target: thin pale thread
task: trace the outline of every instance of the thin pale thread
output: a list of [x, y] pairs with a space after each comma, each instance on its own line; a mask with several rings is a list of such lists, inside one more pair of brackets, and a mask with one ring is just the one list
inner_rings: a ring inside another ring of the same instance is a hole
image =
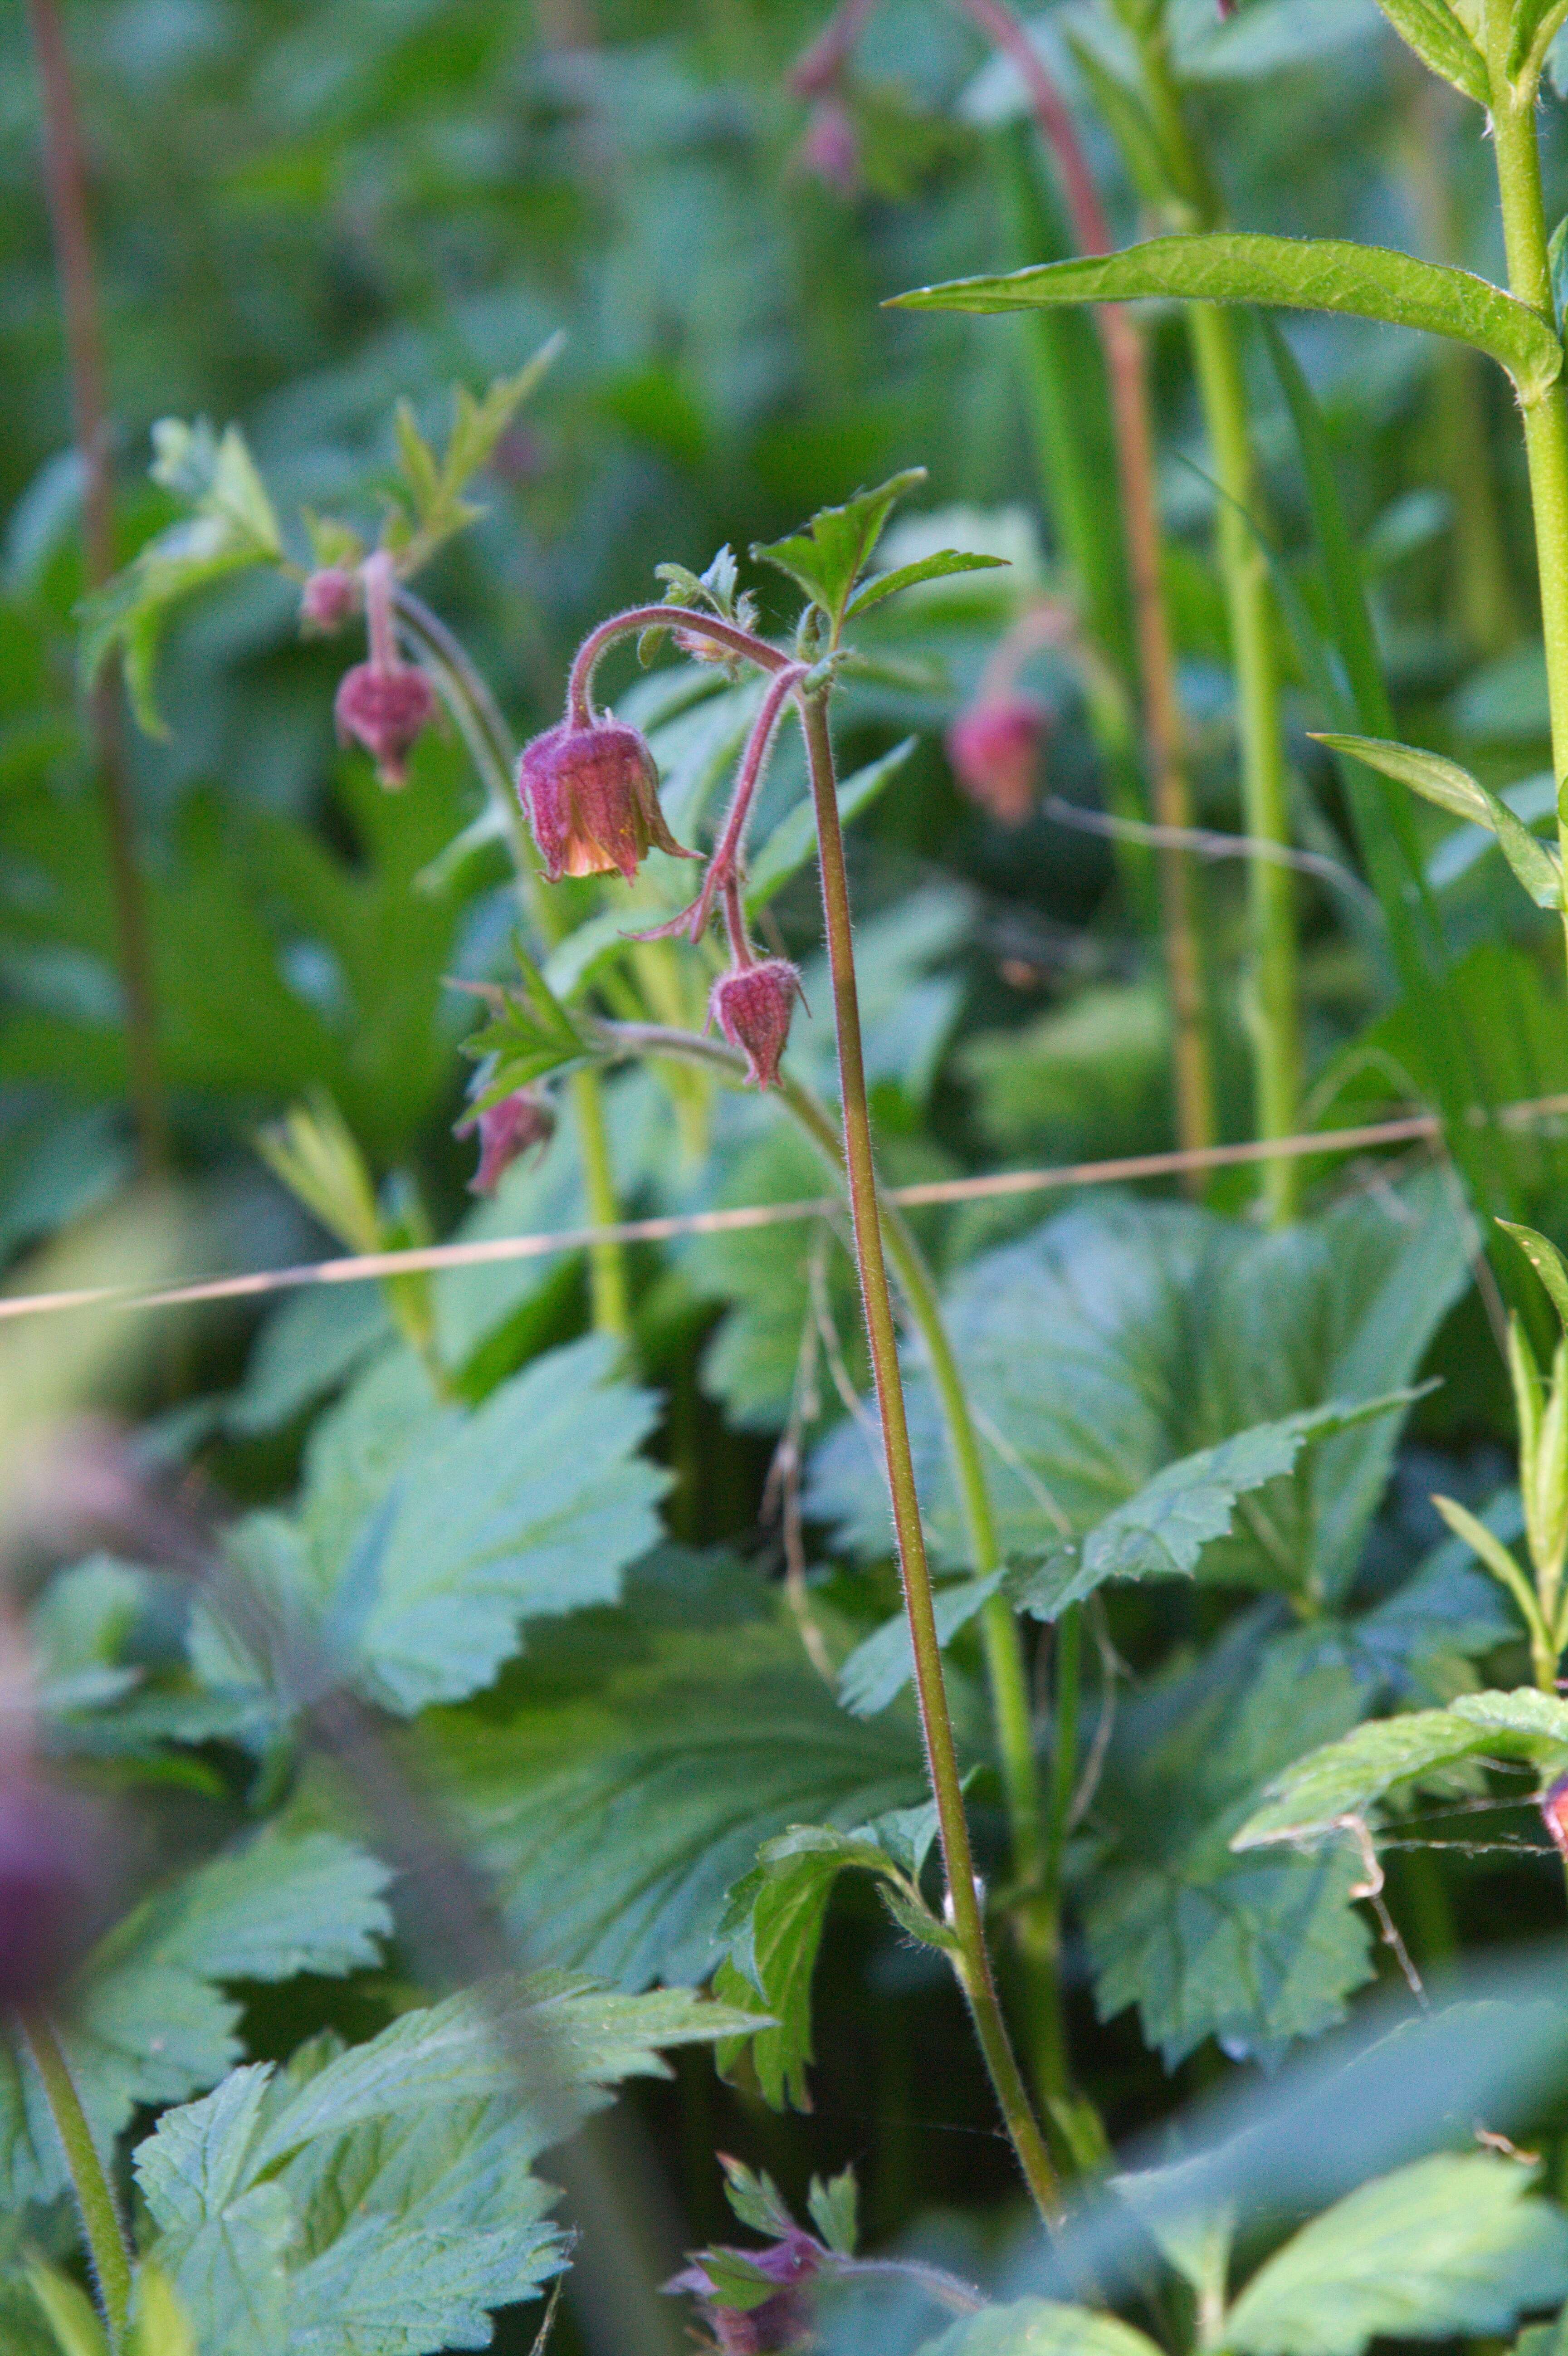
[[[139, 1311], [261, 1296], [281, 1290], [480, 1266], [585, 1249], [601, 1243], [657, 1242], [834, 1216], [842, 1207], [838, 1196], [827, 1196], [504, 1237], [355, 1256], [192, 1281], [148, 1292], [111, 1286], [0, 1298], [0, 1321], [96, 1307]], [[1434, 1114], [1419, 1114], [1355, 1128], [923, 1183], [884, 1190], [886, 1200], [904, 1207], [933, 1206], [1164, 1176], [1288, 1158], [1306, 1158], [1440, 1137], [1443, 1125]], [[1503, 1126], [1524, 1126], [1568, 1112], [1567, 1093], [1504, 1107], [1497, 1117]]]

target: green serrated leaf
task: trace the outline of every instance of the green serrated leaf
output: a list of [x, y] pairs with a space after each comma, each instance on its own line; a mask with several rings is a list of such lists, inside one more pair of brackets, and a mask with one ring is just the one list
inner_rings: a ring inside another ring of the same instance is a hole
[[1268, 1783], [1264, 1805], [1252, 1813], [1232, 1837], [1232, 1847], [1239, 1852], [1281, 1842], [1306, 1843], [1328, 1837], [1349, 1816], [1360, 1817], [1388, 1793], [1492, 1751], [1528, 1760], [1548, 1772], [1568, 1754], [1568, 1705], [1525, 1687], [1515, 1692], [1460, 1696], [1445, 1709], [1418, 1711], [1366, 1724], [1307, 1755]]
[[856, 584], [869, 561], [895, 503], [927, 479], [925, 468], [907, 469], [840, 507], [821, 509], [800, 532], [773, 544], [753, 544], [751, 555], [786, 573], [827, 616], [836, 636], [844, 620]]
[[514, 941], [514, 952], [520, 974], [521, 990], [487, 991], [493, 1019], [462, 1043], [464, 1053], [477, 1061], [495, 1058], [495, 1074], [476, 1101], [481, 1109], [550, 1072], [581, 1060], [587, 1051], [585, 1043], [540, 968], [534, 963], [520, 941]]
[[1383, 775], [1403, 783], [1435, 805], [1492, 832], [1517, 877], [1538, 905], [1556, 910], [1563, 905], [1563, 873], [1558, 851], [1534, 838], [1509, 806], [1456, 764], [1436, 755], [1377, 739], [1324, 734], [1316, 738], [1330, 749], [1350, 755]]
[[1424, 64], [1477, 103], [1488, 108], [1492, 100], [1485, 58], [1444, 0], [1376, 0], [1384, 16]]
[[814, 2174], [807, 2193], [807, 2211], [827, 2248], [846, 2256], [854, 2256], [859, 2244], [859, 2189], [853, 2162], [839, 2174], [825, 2181]]
[[765, 2171], [757, 2174], [730, 2155], [719, 2154], [725, 2176], [725, 2198], [738, 2221], [769, 2238], [781, 2238], [791, 2231], [795, 2222], [774, 2182]]
[[950, 577], [957, 574], [1006, 566], [1009, 560], [993, 555], [968, 553], [949, 550], [937, 552], [882, 574], [873, 575], [849, 602], [845, 619], [855, 618], [891, 597], [922, 583]]
[[1261, 305], [1343, 313], [1442, 335], [1487, 352], [1509, 371], [1527, 406], [1541, 399], [1562, 374], [1564, 351], [1552, 327], [1531, 308], [1472, 273], [1422, 262], [1395, 251], [1331, 240], [1306, 241], [1243, 231], [1158, 238], [1105, 257], [1051, 263], [998, 277], [979, 277], [912, 291], [892, 299], [894, 306], [995, 313], [1047, 305], [1159, 297]]
[[1292, 1472], [1304, 1447], [1407, 1406], [1420, 1394], [1407, 1389], [1358, 1403], [1337, 1401], [1249, 1430], [1163, 1468], [1139, 1493], [1088, 1534], [1078, 1551], [1076, 1570], [1069, 1574], [1060, 1551], [1048, 1557], [1038, 1584], [1026, 1577], [1012, 1588], [1017, 1603], [1038, 1617], [1053, 1620], [1070, 1604], [1082, 1601], [1108, 1580], [1191, 1575], [1208, 1544], [1229, 1534], [1238, 1499]]
[[1470, 2337], [1506, 2330], [1520, 2313], [1562, 2299], [1568, 2291], [1568, 2217], [1533, 2194], [1534, 2172], [1489, 2153], [1426, 2158], [1359, 2189], [1307, 2225], [1257, 2271], [1223, 2324], [1225, 2344], [1250, 2356], [1357, 2356], [1372, 2338], [1412, 2340]]
[[754, 1866], [761, 1845], [795, 1823], [855, 1826], [923, 1798], [925, 1780], [916, 1730], [901, 1718], [867, 1725], [844, 1714], [808, 1660], [768, 1580], [724, 1552], [703, 1556], [667, 1547], [629, 1572], [621, 1611], [594, 1611], [530, 1630], [528, 1655], [507, 1676], [502, 1706], [436, 1714], [423, 1729], [450, 1806], [536, 1951], [631, 1985], [705, 1976], [724, 1950], [717, 1931], [728, 1890]]

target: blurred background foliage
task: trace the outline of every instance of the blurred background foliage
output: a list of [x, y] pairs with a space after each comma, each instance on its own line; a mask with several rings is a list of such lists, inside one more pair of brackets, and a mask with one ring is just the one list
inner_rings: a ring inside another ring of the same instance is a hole
[[[923, 684], [856, 684], [842, 708], [848, 769], [917, 731], [917, 748], [851, 839], [880, 1142], [895, 1178], [1169, 1146], [1168, 1040], [1147, 855], [1051, 817], [1004, 830], [956, 790], [940, 745], [1019, 599], [1065, 584], [1034, 326], [879, 309], [908, 286], [1037, 260], [1061, 230], [1013, 80], [940, 0], [887, 0], [859, 50], [856, 185], [816, 177], [786, 69], [821, 24], [813, 0], [71, 0], [69, 19], [89, 155], [107, 342], [122, 561], [178, 512], [145, 474], [156, 419], [238, 420], [283, 516], [307, 506], [373, 520], [394, 468], [397, 399], [439, 440], [454, 380], [480, 390], [564, 328], [565, 350], [478, 485], [485, 511], [420, 584], [477, 658], [520, 737], [556, 716], [571, 648], [592, 620], [652, 593], [654, 565], [768, 539], [895, 468], [923, 464], [945, 539], [1015, 555], [1008, 592], [911, 602], [866, 636], [925, 669]], [[432, 732], [397, 798], [331, 735], [341, 647], [302, 640], [289, 584], [255, 573], [177, 616], [159, 666], [165, 736], [127, 735], [178, 1168], [206, 1189], [206, 1257], [237, 1269], [329, 1248], [251, 1151], [254, 1127], [317, 1087], [331, 1093], [381, 1181], [403, 1173], [443, 1236], [464, 1215], [472, 1150], [453, 1142], [471, 1012], [444, 982], [505, 971], [510, 909], [499, 856], [468, 859], [435, 890], [417, 881], [480, 807], [459, 742]], [[0, 23], [0, 1243], [10, 1257], [123, 1189], [134, 1166], [107, 871], [76, 670], [80, 507], [25, 19]], [[1494, 787], [1529, 787], [1547, 763], [1547, 723], [1521, 455], [1504, 386], [1465, 352], [1348, 320], [1290, 321], [1287, 334], [1317, 396], [1405, 737], [1456, 755]], [[1221, 31], [1209, 0], [1179, 1], [1203, 142], [1239, 224], [1387, 243], [1498, 273], [1488, 164], [1477, 123], [1413, 69], [1368, 0], [1256, 0]], [[1299, 453], [1261, 340], [1247, 350], [1282, 598], [1296, 621], [1288, 701], [1307, 981], [1310, 1121], [1360, 1120], [1407, 1095], [1423, 1049], [1358, 881], [1340, 778], [1306, 734], [1323, 723], [1322, 607]], [[668, 1526], [688, 1543], [752, 1535], [773, 1439], [786, 1419], [815, 1273], [805, 1252], [740, 1236], [635, 1258], [642, 1369], [660, 1387]], [[942, 2019], [943, 2122], [880, 2136], [867, 2195], [873, 2229], [1008, 2180], [976, 2058], [936, 1996], [940, 1966], [893, 1943], [864, 1892], [835, 1916], [827, 1954], [841, 1983], [868, 1988], [873, 2028], [824, 2007], [816, 2123], [747, 2111], [747, 2131], [791, 2185], [920, 2108], [923, 2039]], [[293, 1481], [305, 1414], [388, 1340], [379, 1295], [279, 1311], [234, 1389], [255, 1322], [215, 1319], [176, 1367], [150, 1353], [144, 1387], [166, 1453], [194, 1450], [235, 1495], [274, 1497]], [[1415, 816], [1488, 1087], [1499, 1102], [1568, 1088], [1552, 922], [1522, 900], [1494, 849], [1422, 806]], [[1202, 825], [1240, 828], [1223, 606], [1209, 549], [1215, 504], [1176, 310], [1150, 314], [1171, 594]], [[794, 1197], [820, 1188], [812, 1161], [752, 1102], [675, 1103], [641, 1071], [609, 1089], [619, 1188], [628, 1211]], [[1426, 1360], [1450, 1379], [1421, 1412], [1371, 1541], [1375, 1593], [1435, 1542], [1434, 1480], [1480, 1497], [1503, 1476], [1506, 1397], [1470, 1292]], [[442, 1347], [473, 1394], [584, 1323], [582, 1271], [571, 1261], [443, 1281]], [[1226, 1136], [1248, 1130], [1240, 865], [1200, 867]], [[721, 2225], [709, 2154], [734, 2120], [702, 2057], [649, 2104], [684, 2173], [692, 2231]], [[1115, 799], [1075, 671], [1044, 652], [1026, 676], [1054, 707], [1043, 790], [1092, 814]], [[573, 1223], [582, 1206], [570, 1118], [549, 1158], [467, 1219], [466, 1234]], [[1127, 2015], [1086, 2035], [1113, 2127], [1170, 2099]], [[831, 1076], [811, 876], [780, 898], [781, 938], [808, 966], [801, 1067]], [[1179, 1612], [1135, 1596], [1119, 1643], [1183, 1660], [1221, 1624], [1211, 1591]], [[946, 1269], [1038, 1221], [1040, 1203], [933, 1217], [922, 1232]], [[1549, 1143], [1520, 1143], [1514, 1177], [1540, 1224], [1561, 1212], [1564, 1170]], [[1137, 232], [1138, 197], [1086, 103], [1082, 120], [1122, 239]], [[1104, 404], [1093, 336], [1067, 325], [1057, 348], [1084, 417]], [[1553, 219], [1568, 201], [1568, 125], [1553, 93], [1543, 128]], [[837, 1253], [821, 1277], [859, 1380], [848, 1264]], [[302, 2030], [297, 1991], [284, 2019], [254, 2006], [253, 2051], [284, 2050]], [[832, 1573], [826, 1603], [868, 1617], [867, 1586]], [[1253, 1180], [1235, 1173], [1208, 1190], [1217, 1207], [1245, 1208]], [[1401, 1886], [1413, 1909], [1444, 1910], [1413, 1861]], [[1540, 1881], [1524, 1875], [1513, 1922], [1544, 1913]], [[782, 808], [801, 773], [787, 741], [773, 779]]]

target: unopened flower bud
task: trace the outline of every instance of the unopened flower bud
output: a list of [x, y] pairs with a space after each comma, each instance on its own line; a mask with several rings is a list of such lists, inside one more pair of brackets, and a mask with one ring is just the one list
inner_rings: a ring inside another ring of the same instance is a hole
[[[664, 2286], [668, 2293], [695, 2292], [703, 2319], [713, 2334], [713, 2344], [722, 2356], [777, 2356], [814, 2345], [813, 2284], [827, 2254], [821, 2244], [796, 2227], [782, 2239], [761, 2249], [704, 2253]], [[780, 2286], [749, 2309], [727, 2305], [704, 2258], [742, 2256], [748, 2265]]]
[[958, 716], [946, 734], [946, 749], [955, 773], [963, 789], [1003, 826], [1015, 828], [1026, 823], [1033, 808], [1039, 753], [1050, 717], [1049, 709], [1033, 699], [1011, 694], [978, 701]]
[[0, 1790], [0, 2009], [25, 2007], [47, 1997], [75, 1963], [86, 1943], [92, 1910], [90, 1879], [92, 1827], [84, 1806], [19, 1774]]
[[398, 788], [407, 783], [407, 754], [436, 713], [435, 692], [423, 671], [410, 664], [383, 669], [373, 659], [350, 669], [340, 682], [335, 704], [335, 718], [339, 743], [356, 740], [375, 758], [381, 784]]
[[861, 155], [859, 134], [851, 111], [837, 92], [829, 92], [815, 102], [795, 157], [797, 168], [848, 199], [859, 188]]
[[801, 991], [798, 969], [783, 958], [773, 958], [731, 969], [713, 984], [709, 1012], [728, 1043], [745, 1051], [750, 1065], [745, 1077], [752, 1084], [764, 1087], [778, 1086], [780, 1060], [787, 1041], [795, 1000]]
[[301, 595], [301, 621], [308, 629], [324, 634], [335, 633], [354, 611], [358, 601], [358, 587], [353, 573], [339, 566], [327, 566], [314, 572], [304, 583]]
[[477, 1132], [480, 1150], [479, 1165], [470, 1183], [470, 1192], [482, 1195], [492, 1195], [506, 1170], [533, 1149], [548, 1147], [556, 1129], [556, 1118], [549, 1105], [536, 1089], [519, 1088], [493, 1105], [467, 1115], [455, 1125], [453, 1133], [460, 1138]]
[[1558, 1776], [1540, 1796], [1539, 1804], [1548, 1834], [1562, 1855], [1568, 1860], [1568, 1773]]
[[649, 745], [636, 729], [603, 718], [580, 723], [570, 718], [533, 740], [522, 752], [517, 787], [549, 880], [618, 872], [630, 883], [651, 847], [678, 857], [696, 858], [675, 840], [666, 822], [657, 794], [657, 769]]

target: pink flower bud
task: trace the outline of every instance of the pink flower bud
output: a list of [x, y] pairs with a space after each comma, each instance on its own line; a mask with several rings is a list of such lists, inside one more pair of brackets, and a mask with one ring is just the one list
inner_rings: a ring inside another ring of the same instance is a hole
[[373, 659], [350, 669], [341, 680], [334, 706], [338, 740], [343, 745], [355, 739], [374, 757], [382, 785], [399, 788], [407, 783], [407, 755], [416, 739], [434, 716], [437, 700], [430, 681], [420, 669], [400, 663], [395, 668], [385, 668]]
[[354, 611], [358, 601], [358, 588], [355, 574], [338, 566], [320, 568], [307, 578], [301, 594], [301, 621], [309, 630], [325, 634], [336, 632]]
[[645, 741], [635, 729], [604, 719], [579, 723], [570, 718], [534, 739], [522, 752], [517, 787], [549, 880], [618, 872], [630, 883], [652, 846], [682, 859], [699, 856], [677, 843], [666, 823], [658, 798], [656, 764]]
[[958, 716], [947, 733], [946, 746], [951, 765], [963, 789], [1002, 825], [1014, 829], [1027, 822], [1033, 807], [1037, 766], [1040, 746], [1051, 715], [1046, 706], [1029, 698], [1009, 694], [976, 702]]
[[815, 102], [795, 155], [796, 167], [846, 198], [855, 196], [860, 184], [860, 139], [852, 113], [840, 96], [830, 92]]
[[21, 1777], [0, 1791], [0, 2010], [30, 2004], [48, 1995], [78, 1959], [91, 1932], [92, 1823], [82, 1804]]
[[525, 1087], [489, 1107], [467, 1115], [454, 1126], [453, 1134], [461, 1138], [478, 1131], [480, 1162], [468, 1191], [480, 1195], [492, 1195], [507, 1169], [534, 1148], [547, 1148], [556, 1130], [555, 1113], [539, 1091]]
[[747, 1082], [762, 1087], [778, 1086], [780, 1060], [788, 1038], [795, 1000], [801, 991], [798, 969], [783, 958], [773, 958], [731, 969], [715, 981], [709, 998], [709, 1015], [730, 1044], [743, 1049], [749, 1060]]
[[[712, 2331], [720, 2356], [773, 2356], [774, 2351], [799, 2351], [814, 2344], [812, 2282], [823, 2265], [824, 2248], [811, 2236], [797, 2228], [780, 2240], [761, 2249], [705, 2253], [664, 2286], [670, 2292], [688, 2291], [697, 2294], [703, 2320]], [[781, 2286], [749, 2310], [725, 2305], [702, 2258], [721, 2256], [742, 2256], [749, 2265]]]

